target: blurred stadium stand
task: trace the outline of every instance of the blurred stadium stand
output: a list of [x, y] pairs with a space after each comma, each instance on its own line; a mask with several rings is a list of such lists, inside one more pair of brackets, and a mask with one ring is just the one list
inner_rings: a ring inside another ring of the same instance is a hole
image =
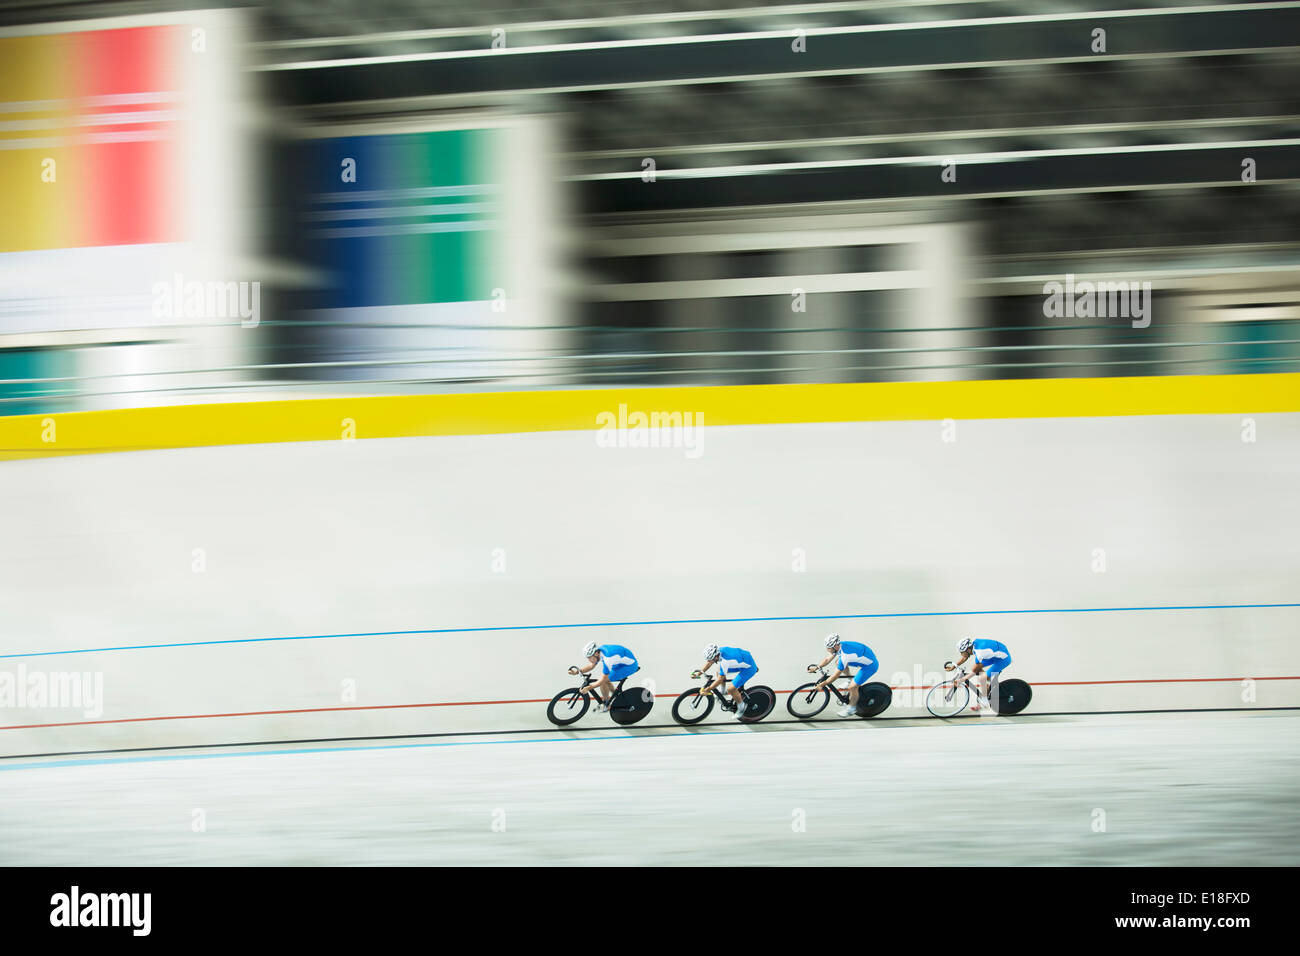
[[[246, 10], [255, 42], [248, 52], [264, 111], [256, 146], [269, 165], [256, 255], [266, 275], [265, 316], [240, 363], [193, 367], [216, 375], [149, 397], [148, 366], [123, 383], [27, 372], [16, 345], [22, 317], [10, 305], [0, 329], [0, 412], [154, 403], [400, 390], [914, 380], [1300, 371], [1300, 144], [1297, 88], [1300, 5], [1178, 2], [1114, 5], [1096, 1], [733, 3], [725, 2], [504, 2], [282, 0]], [[311, 308], [314, 271], [301, 241], [305, 211], [295, 192], [291, 126], [439, 120], [484, 114], [541, 117], [555, 132], [553, 153], [541, 164], [557, 220], [552, 306], [522, 325], [480, 319], [471, 338], [450, 336], [459, 320], [430, 316], [419, 332], [363, 318], [343, 330]], [[1070, 275], [1153, 284], [1152, 325], [1137, 329], [1126, 319], [1046, 319], [1043, 283]], [[188, 9], [204, 4], [128, 3], [8, 4], [0, 23], [17, 24]], [[1106, 53], [1090, 50], [1091, 30], [1106, 29]], [[1241, 181], [1245, 158], [1255, 160], [1258, 181]], [[505, 29], [506, 50], [491, 49], [493, 28]], [[796, 29], [806, 31], [807, 53], [792, 49]], [[956, 182], [940, 178], [947, 161], [956, 162]], [[806, 293], [806, 310], [792, 310], [796, 289]]]

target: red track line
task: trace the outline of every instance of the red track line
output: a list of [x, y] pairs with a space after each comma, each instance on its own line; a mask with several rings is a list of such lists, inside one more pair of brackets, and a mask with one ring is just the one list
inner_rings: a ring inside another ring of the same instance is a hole
[[[447, 702], [309, 708], [202, 714], [174, 715], [60, 722], [37, 724], [0, 726], [0, 730], [37, 729], [66, 726], [78, 726], [173, 720], [186, 720], [246, 716], [265, 716], [295, 714], [461, 706], [478, 706], [508, 704], [527, 704], [549, 703], [547, 699], [519, 699], [510, 700]], [[1221, 678], [1126, 679], [1122, 680], [1035, 682], [1034, 686], [1066, 686], [1112, 684], [1139, 684], [1201, 682], [1236, 682], [1247, 678], [1226, 677]], [[891, 687], [891, 690], [926, 690], [930, 685], [901, 685]], [[1250, 678], [1256, 680], [1300, 680], [1300, 675]], [[676, 698], [678, 694], [655, 694], [656, 698]], [[777, 694], [790, 693], [790, 690], [778, 690]]]
[[545, 699], [528, 700], [511, 700], [425, 703], [413, 704], [375, 705], [292, 709], [202, 714], [178, 715], [96, 720], [24, 725], [0, 726], [0, 730], [37, 728], [170, 720], [199, 719], [244, 716], [261, 716], [291, 714], [388, 709], [395, 709], [529, 703], [550, 703]]
[[[1035, 687], [1056, 686], [1073, 686], [1107, 684], [1148, 684], [1194, 682], [1236, 682], [1247, 679], [1258, 680], [1300, 680], [1300, 676], [1274, 676], [1249, 678], [1242, 677], [1212, 678], [1137, 679], [1082, 681], [1035, 681], [1031, 686]], [[932, 685], [910, 686], [891, 686], [891, 690], [916, 690], [927, 689]]]
[[1086, 685], [1091, 684], [1121, 684], [1146, 683], [1210, 682], [1236, 682], [1244, 680], [1296, 680], [1300, 677], [1276, 676], [1272, 677], [1266, 677], [1198, 678], [1160, 679], [1132, 680], [1092, 681], [1048, 682], [1037, 682], [1034, 686]]

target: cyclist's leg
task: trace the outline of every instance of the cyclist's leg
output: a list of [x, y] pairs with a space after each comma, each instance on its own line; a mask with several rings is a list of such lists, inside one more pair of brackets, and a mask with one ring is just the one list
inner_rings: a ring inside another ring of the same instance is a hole
[[605, 677], [605, 681], [608, 691], [605, 697], [606, 702], [612, 702], [613, 698], [622, 690], [624, 684], [629, 677], [637, 672], [639, 667], [632, 665], [615, 665]]
[[851, 676], [849, 685], [847, 691], [847, 702], [844, 697], [840, 698], [844, 705], [837, 713], [841, 717], [850, 717], [856, 715], [859, 692], [859, 682], [856, 673]]
[[602, 672], [597, 680], [590, 686], [589, 690], [594, 693], [599, 703], [606, 704], [610, 696], [609, 692], [611, 688], [610, 677], [608, 673]]
[[721, 683], [714, 689], [713, 693], [721, 698], [721, 706], [725, 709], [733, 705], [732, 694], [732, 690], [729, 685], [729, 681], [725, 673], [720, 672]]
[[744, 701], [743, 688], [752, 678], [757, 672], [757, 668], [751, 668], [746, 670], [734, 678], [729, 693], [739, 710]]
[[1011, 662], [1010, 657], [993, 661], [984, 668], [984, 697], [990, 708], [996, 710], [994, 699], [997, 684], [1000, 679], [1000, 675]]
[[871, 664], [857, 667], [856, 671], [853, 675], [848, 690], [848, 705], [840, 712], [841, 716], [851, 716], [856, 715], [860, 693], [860, 689], [877, 670], [879, 665], [876, 661]]
[[858, 699], [860, 688], [866, 684], [874, 674], [879, 670], [879, 662], [873, 660], [870, 664], [860, 667], [854, 676], [850, 691], [850, 700], [855, 706]]
[[851, 690], [851, 700], [855, 707], [859, 697], [860, 689], [863, 686], [875, 675], [879, 668], [879, 663], [875, 661], [860, 668], [854, 676], [854, 680]]
[[975, 693], [975, 700], [971, 707], [971, 711], [980, 711], [983, 704], [987, 702], [987, 680], [984, 675], [984, 666], [977, 660], [973, 665], [971, 674], [967, 681]]

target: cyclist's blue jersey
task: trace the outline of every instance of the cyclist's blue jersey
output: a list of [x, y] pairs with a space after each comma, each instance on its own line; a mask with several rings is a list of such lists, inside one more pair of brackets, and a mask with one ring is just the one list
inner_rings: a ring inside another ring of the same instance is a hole
[[860, 642], [841, 641], [839, 656], [837, 663], [837, 669], [854, 668], [869, 666], [876, 663], [874, 652], [866, 645]]
[[636, 669], [638, 663], [633, 653], [627, 648], [620, 645], [609, 644], [599, 646], [604, 673], [609, 674], [615, 671], [631, 668]]
[[747, 650], [731, 647], [719, 647], [719, 656], [718, 660], [719, 672], [729, 676], [757, 670], [755, 659]]
[[976, 660], [987, 667], [994, 666], [1003, 667], [1011, 662], [1011, 656], [1005, 644], [989, 639], [977, 639], [972, 642], [973, 646], [972, 652]]

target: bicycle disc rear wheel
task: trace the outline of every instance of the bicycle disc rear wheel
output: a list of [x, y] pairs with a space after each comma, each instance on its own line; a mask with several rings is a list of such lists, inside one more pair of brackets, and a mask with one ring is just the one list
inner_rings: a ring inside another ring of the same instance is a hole
[[645, 687], [627, 688], [614, 697], [609, 708], [609, 715], [617, 725], [630, 725], [638, 722], [651, 712], [654, 701], [653, 696]]
[[1015, 677], [999, 682], [997, 695], [999, 703], [997, 714], [1008, 716], [1019, 713], [1027, 707], [1032, 697], [1032, 687], [1026, 682]]
[[867, 718], [878, 716], [887, 709], [892, 701], [892, 690], [888, 684], [877, 682], [864, 684], [860, 689], [857, 713], [860, 717]]
[[959, 684], [950, 681], [932, 687], [927, 694], [926, 701], [927, 710], [935, 717], [945, 718], [957, 716], [963, 712], [969, 703], [970, 695], [970, 689], [964, 682]]
[[794, 717], [798, 719], [810, 719], [815, 717], [827, 707], [829, 700], [829, 692], [824, 688], [816, 689], [816, 682], [810, 682], [799, 687], [791, 692], [787, 700], [787, 710]]
[[740, 720], [745, 723], [755, 723], [762, 720], [771, 713], [775, 706], [776, 698], [775, 692], [771, 688], [764, 685], [758, 685], [746, 690], [746, 701], [747, 705], [745, 715]]

